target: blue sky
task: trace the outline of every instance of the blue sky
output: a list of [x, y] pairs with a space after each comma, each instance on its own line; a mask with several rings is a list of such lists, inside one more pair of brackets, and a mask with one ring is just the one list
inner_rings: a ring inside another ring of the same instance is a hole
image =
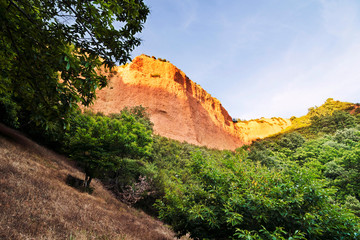
[[199, 84], [209, 93], [220, 100], [231, 116], [246, 119], [265, 117], [288, 117], [305, 115], [309, 107], [322, 105], [328, 97], [343, 101], [360, 102], [360, 0], [145, 0], [151, 11], [142, 33], [138, 35], [144, 41], [133, 53], [133, 57], [143, 53], [160, 58], [165, 58], [186, 73], [190, 79]]

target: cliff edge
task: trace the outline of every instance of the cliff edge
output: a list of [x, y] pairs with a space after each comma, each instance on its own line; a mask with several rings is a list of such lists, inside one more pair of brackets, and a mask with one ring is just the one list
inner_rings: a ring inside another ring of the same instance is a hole
[[154, 133], [162, 136], [177, 140], [218, 149], [228, 149], [232, 150], [255, 139], [275, 134], [290, 125], [290, 121], [285, 119], [277, 120], [271, 119], [259, 121], [256, 120], [234, 123], [231, 117], [218, 99], [214, 98], [199, 85], [190, 80], [181, 70], [165, 60], [143, 55], [137, 57], [129, 64], [117, 67], [108, 73], [109, 81], [108, 87], [98, 91], [96, 101], [90, 108], [94, 111], [106, 114], [119, 112], [126, 106], [134, 106], [141, 105], [147, 108], [154, 126]]

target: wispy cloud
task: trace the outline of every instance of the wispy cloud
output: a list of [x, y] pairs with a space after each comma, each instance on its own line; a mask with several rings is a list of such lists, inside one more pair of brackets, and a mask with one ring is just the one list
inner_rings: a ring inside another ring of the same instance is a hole
[[277, 114], [286, 117], [305, 114], [308, 107], [321, 104], [329, 97], [346, 101], [360, 101], [360, 35], [358, 7], [352, 1], [321, 1], [321, 24], [316, 34], [308, 35], [300, 33], [294, 38], [288, 48], [284, 49], [281, 57], [268, 64], [246, 80], [254, 85], [250, 91], [259, 91], [263, 94], [259, 98], [246, 101], [252, 108], [237, 110], [232, 106], [232, 111], [243, 117], [273, 116]]
[[321, 104], [329, 97], [345, 101], [360, 102], [360, 0], [327, 0], [293, 1], [263, 0], [258, 1], [218, 0], [145, 0], [154, 7], [144, 32], [144, 43], [136, 52], [165, 57], [179, 67], [193, 80], [199, 83], [210, 93], [218, 98], [234, 117], [252, 118], [278, 116], [289, 117], [293, 115], [298, 116], [307, 113], [307, 108]]
[[322, 6], [322, 10], [321, 12], [324, 26], [328, 33], [336, 36], [345, 40], [350, 36], [354, 35], [358, 35], [358, 31], [354, 31], [357, 27], [355, 23], [359, 21], [358, 14], [358, 9], [357, 4], [353, 1], [345, 0], [347, 1], [341, 0], [319, 0]]
[[180, 11], [181, 18], [179, 19], [179, 23], [181, 24], [177, 25], [181, 28], [178, 30], [184, 31], [188, 29], [195, 20], [196, 22], [197, 16], [197, 2], [193, 0], [177, 0], [174, 2]]

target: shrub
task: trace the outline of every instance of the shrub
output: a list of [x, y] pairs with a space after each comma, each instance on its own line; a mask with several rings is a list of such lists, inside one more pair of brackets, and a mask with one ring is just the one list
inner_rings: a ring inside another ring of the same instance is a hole
[[356, 125], [356, 118], [347, 112], [341, 111], [334, 111], [331, 116], [330, 114], [320, 116], [316, 115], [311, 118], [311, 129], [315, 132], [334, 133], [336, 130], [341, 129], [355, 127]]
[[123, 202], [129, 205], [132, 205], [136, 203], [144, 197], [144, 195], [149, 195], [153, 193], [149, 190], [152, 190], [151, 179], [146, 178], [146, 176], [139, 176], [138, 182], [135, 182], [132, 186], [128, 185], [126, 187], [120, 194], [121, 198]]
[[[109, 189], [118, 197], [124, 202], [129, 204], [133, 204], [137, 202], [140, 198], [137, 201], [131, 200], [131, 196], [129, 190], [134, 190], [134, 195], [136, 192], [136, 186], [138, 182], [140, 177], [145, 177], [149, 180], [151, 179], [151, 175], [146, 167], [145, 161], [137, 159], [125, 158], [118, 158], [118, 167], [115, 169], [111, 169], [107, 171], [105, 176], [101, 177], [103, 181], [107, 187]], [[151, 181], [147, 181], [146, 181], [152, 189], [153, 186]], [[146, 191], [150, 191], [150, 189], [146, 189]]]
[[324, 176], [328, 178], [333, 179], [333, 180], [340, 176], [341, 176], [345, 173], [346, 173], [345, 169], [340, 165], [338, 160], [334, 160], [325, 164]]
[[305, 141], [305, 140], [301, 134], [297, 132], [291, 132], [293, 133], [288, 133], [283, 135], [282, 137], [278, 142], [278, 144], [282, 147], [287, 148], [291, 150], [294, 150], [302, 146], [302, 145]]
[[335, 132], [334, 138], [337, 142], [342, 143], [342, 142], [346, 142], [346, 140], [354, 141], [356, 142], [360, 141], [360, 131], [354, 128], [349, 128], [351, 129], [342, 129]]
[[360, 202], [356, 197], [349, 195], [348, 195], [345, 200], [345, 204], [344, 202], [345, 207], [346, 207], [352, 211], [358, 216], [360, 216]]

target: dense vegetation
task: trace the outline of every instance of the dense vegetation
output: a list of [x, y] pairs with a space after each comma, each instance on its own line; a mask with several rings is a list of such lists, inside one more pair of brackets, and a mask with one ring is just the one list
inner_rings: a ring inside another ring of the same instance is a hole
[[230, 238], [247, 239], [360, 239], [359, 220], [356, 216], [360, 211], [359, 194], [359, 164], [360, 134], [359, 115], [351, 115], [348, 111], [357, 112], [352, 104], [339, 102], [329, 99], [323, 106], [309, 109], [309, 114], [301, 118], [308, 119], [307, 126], [289, 128], [287, 133], [240, 148], [235, 152], [210, 150], [161, 138], [156, 138], [153, 145], [154, 151], [152, 158], [148, 165], [153, 172], [153, 177], [162, 184], [163, 196], [158, 196], [155, 206], [159, 212], [160, 218], [169, 223], [180, 236], [188, 232], [193, 238], [224, 239]]
[[[235, 152], [208, 150], [163, 139], [154, 142], [153, 162], [149, 164], [162, 179], [165, 195], [156, 202], [160, 218], [171, 224], [176, 232], [181, 235], [189, 232], [193, 238], [224, 239], [230, 238], [249, 239], [360, 239], [359, 220], [355, 215], [360, 215], [359, 189], [360, 133], [359, 118], [344, 111], [332, 111], [310, 117], [310, 123], [306, 129], [302, 126], [301, 131], [309, 134], [304, 136], [292, 129], [287, 133], [268, 139], [256, 142], [249, 146], [244, 146]], [[340, 105], [344, 103], [329, 101], [319, 109], [325, 108], [328, 103]], [[328, 126], [332, 126], [330, 132]]]
[[141, 31], [149, 10], [142, 0], [131, 1], [109, 0], [80, 1], [74, 0], [0, 0], [0, 109], [1, 113], [0, 120], [10, 125], [30, 129], [39, 126], [46, 128], [66, 127], [67, 121], [79, 103], [89, 105], [94, 99], [96, 90], [107, 85], [106, 76], [95, 70], [103, 67], [110, 68], [117, 62], [123, 64], [129, 60], [131, 51], [140, 44], [140, 39], [135, 34]]
[[[358, 115], [352, 115], [345, 111], [332, 111], [313, 115], [307, 128], [300, 128], [304, 135], [292, 129], [287, 133], [240, 148], [235, 152], [211, 150], [155, 136], [151, 146], [151, 153], [142, 155], [119, 156], [121, 168], [108, 172], [103, 178], [106, 183], [122, 182], [116, 189], [119, 197], [124, 197], [124, 193], [129, 194], [126, 184], [131, 188], [137, 206], [157, 215], [172, 226], [179, 235], [189, 234], [196, 239], [225, 239], [229, 238], [248, 239], [359, 239], [359, 219], [355, 216], [360, 214], [359, 192], [360, 160], [360, 132]], [[144, 123], [148, 121], [148, 116], [140, 111], [129, 110], [137, 113], [137, 121]], [[143, 176], [147, 176], [148, 182], [140, 182]], [[330, 103], [337, 105], [330, 99], [321, 109]], [[134, 193], [140, 189], [144, 185], [139, 196]], [[93, 119], [105, 117], [92, 115]]]
[[[133, 1], [123, 1], [13, 0], [0, 0], [0, 100], [1, 122], [25, 131], [34, 138], [66, 154], [78, 163], [85, 173], [85, 187], [89, 188], [92, 177], [100, 178], [123, 201], [145, 209], [171, 225], [178, 235], [188, 234], [196, 239], [359, 239], [360, 193], [360, 141], [359, 106], [328, 99], [323, 106], [311, 108], [306, 116], [292, 119], [293, 124], [286, 133], [239, 148], [236, 152], [211, 150], [152, 135], [152, 125], [143, 107], [127, 108], [118, 114], [107, 115], [77, 112], [77, 103], [90, 104], [94, 98], [96, 89], [106, 86], [106, 79], [96, 68], [113, 66], [113, 61], [124, 63], [128, 60], [130, 51], [141, 42], [134, 35], [140, 31], [148, 13], [148, 9], [141, 0]], [[113, 22], [118, 22], [121, 30], [115, 30]]]
[[85, 184], [88, 188], [92, 178], [97, 177], [124, 202], [137, 206], [158, 217], [170, 225], [179, 236], [189, 233], [192, 238], [199, 239], [359, 239], [360, 193], [360, 118], [356, 106], [349, 108], [345, 111], [328, 108], [328, 104], [336, 106], [345, 104], [328, 100], [315, 115], [311, 108], [308, 115], [309, 124], [300, 128], [292, 127], [285, 133], [241, 147], [234, 152], [213, 150], [152, 135], [152, 124], [143, 107], [125, 108], [122, 112], [108, 116], [100, 114], [75, 112], [71, 116], [68, 129], [44, 129], [33, 136], [52, 140], [53, 145], [79, 163], [86, 175]]

